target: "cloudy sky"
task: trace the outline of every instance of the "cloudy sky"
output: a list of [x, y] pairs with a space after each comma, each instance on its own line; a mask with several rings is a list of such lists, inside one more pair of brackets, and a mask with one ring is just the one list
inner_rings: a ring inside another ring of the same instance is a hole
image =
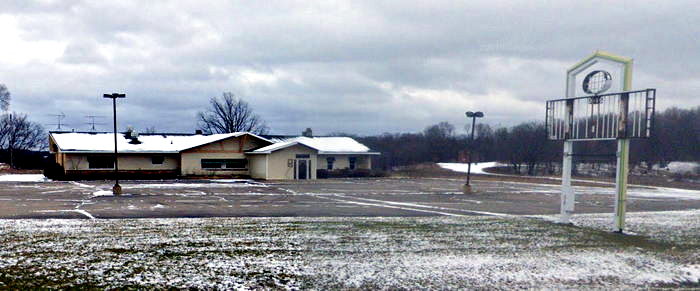
[[461, 128], [465, 123], [464, 111], [479, 110], [486, 112], [485, 123], [508, 126], [523, 121], [544, 119], [544, 100], [563, 96], [566, 68], [599, 49], [636, 59], [633, 88], [658, 88], [658, 108], [700, 106], [700, 5], [693, 1], [406, 1], [123, 1], [53, 1], [3, 0], [0, 6], [0, 83], [6, 84], [12, 94], [11, 110], [25, 113], [50, 129], [55, 128], [52, 114], [65, 113], [69, 128], [89, 130], [87, 115], [103, 115], [101, 130], [111, 129], [111, 103], [100, 96], [104, 93], [125, 92], [128, 98], [119, 101], [120, 129], [129, 124], [139, 129], [153, 126], [161, 132], [192, 132], [196, 127], [196, 113], [207, 106], [209, 98], [228, 90], [248, 101], [276, 134], [297, 134], [309, 126], [318, 134], [345, 132], [364, 135], [404, 131], [419, 131], [431, 124], [446, 120]]

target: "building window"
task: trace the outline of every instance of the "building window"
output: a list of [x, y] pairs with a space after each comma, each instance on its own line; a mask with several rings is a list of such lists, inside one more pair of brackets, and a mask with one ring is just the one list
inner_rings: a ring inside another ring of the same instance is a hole
[[296, 154], [296, 158], [299, 159], [306, 159], [310, 158], [310, 155], [308, 154]]
[[247, 165], [247, 159], [201, 159], [201, 167], [204, 169], [227, 170], [245, 170]]
[[327, 170], [333, 170], [333, 166], [335, 159], [334, 157], [329, 157], [325, 160], [327, 160]]
[[152, 164], [163, 164], [164, 162], [164, 156], [153, 156], [151, 157], [152, 161]]
[[91, 169], [113, 169], [114, 167], [114, 161], [113, 157], [105, 156], [92, 156], [87, 158], [88, 162], [88, 167]]
[[349, 168], [350, 170], [354, 170], [356, 167], [356, 162], [357, 158], [355, 157], [349, 157]]

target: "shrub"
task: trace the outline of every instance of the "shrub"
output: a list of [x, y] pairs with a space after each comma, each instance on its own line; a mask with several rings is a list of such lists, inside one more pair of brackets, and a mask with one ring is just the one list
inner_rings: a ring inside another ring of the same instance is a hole
[[321, 179], [330, 178], [347, 178], [370, 177], [382, 177], [386, 176], [386, 173], [382, 171], [375, 171], [367, 169], [359, 169], [351, 170], [346, 168], [344, 169], [329, 170], [321, 169], [317, 170], [317, 178]]

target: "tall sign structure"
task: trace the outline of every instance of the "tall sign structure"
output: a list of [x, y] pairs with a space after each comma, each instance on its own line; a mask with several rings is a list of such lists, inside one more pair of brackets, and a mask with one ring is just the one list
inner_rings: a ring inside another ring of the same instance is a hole
[[[652, 134], [656, 89], [650, 89], [631, 91], [632, 71], [633, 60], [597, 50], [595, 53], [579, 62], [567, 71], [566, 98], [547, 101], [546, 121], [549, 140], [564, 140], [562, 172], [561, 223], [569, 223], [574, 210], [575, 194], [571, 185], [571, 178], [573, 155], [573, 142], [580, 141], [617, 140], [616, 198], [613, 231], [622, 232], [624, 228], [629, 156], [629, 143], [631, 138], [647, 138]], [[613, 87], [619, 93], [605, 93]]]

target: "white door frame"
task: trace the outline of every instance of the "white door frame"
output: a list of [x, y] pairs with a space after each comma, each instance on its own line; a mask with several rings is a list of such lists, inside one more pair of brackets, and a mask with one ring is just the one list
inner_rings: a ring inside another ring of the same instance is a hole
[[306, 180], [312, 179], [311, 172], [311, 159], [309, 158], [295, 158], [294, 167], [294, 179], [297, 180], [301, 180], [299, 177], [299, 161], [306, 161], [307, 168], [306, 172]]

